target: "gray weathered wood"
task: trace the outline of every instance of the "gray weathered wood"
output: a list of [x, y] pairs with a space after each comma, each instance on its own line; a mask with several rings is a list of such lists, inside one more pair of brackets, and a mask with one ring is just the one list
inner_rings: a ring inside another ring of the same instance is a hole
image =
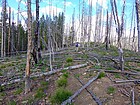
[[66, 105], [72, 103], [72, 100], [76, 97], [86, 88], [94, 81], [97, 79], [100, 73], [99, 71], [97, 75], [97, 76], [94, 77], [90, 80], [83, 86], [78, 90], [70, 97], [68, 97], [70, 98], [61, 103], [61, 105]]

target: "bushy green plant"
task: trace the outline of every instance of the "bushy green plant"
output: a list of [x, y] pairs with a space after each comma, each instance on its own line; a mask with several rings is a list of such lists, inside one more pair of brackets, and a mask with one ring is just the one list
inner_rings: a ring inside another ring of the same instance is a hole
[[4, 87], [2, 86], [0, 86], [0, 91], [1, 93], [4, 89]]
[[115, 88], [113, 86], [109, 86], [107, 89], [107, 93], [109, 94], [113, 94], [115, 92]]
[[60, 88], [55, 91], [55, 92], [50, 98], [51, 103], [57, 105], [55, 104], [60, 104], [71, 96], [73, 94], [71, 92], [63, 88]]
[[62, 77], [67, 78], [68, 78], [69, 74], [68, 72], [67, 72], [63, 74]]
[[73, 58], [69, 57], [66, 59], [67, 64], [68, 63], [73, 62]]
[[98, 79], [102, 79], [100, 78], [105, 77], [105, 72], [101, 72], [98, 77]]
[[67, 84], [67, 78], [66, 78], [62, 76], [62, 77], [59, 78], [56, 82], [58, 87], [65, 87]]

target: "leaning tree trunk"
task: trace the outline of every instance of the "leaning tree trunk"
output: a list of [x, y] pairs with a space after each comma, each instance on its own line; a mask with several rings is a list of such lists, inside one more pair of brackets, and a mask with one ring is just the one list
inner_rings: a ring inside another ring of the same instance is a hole
[[31, 59], [31, 54], [32, 42], [31, 27], [32, 22], [31, 9], [31, 0], [27, 0], [27, 7], [28, 21], [28, 43], [27, 56], [26, 67], [25, 82], [25, 94], [27, 94], [30, 90], [30, 86], [31, 88], [30, 83], [30, 73]]

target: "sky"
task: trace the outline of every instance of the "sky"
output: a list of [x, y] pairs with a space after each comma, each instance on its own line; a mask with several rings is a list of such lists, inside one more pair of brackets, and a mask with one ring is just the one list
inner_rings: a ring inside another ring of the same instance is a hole
[[[70, 17], [68, 18], [72, 17], [72, 14], [75, 7], [75, 13], [78, 18], [79, 10], [79, 0], [66, 0], [66, 10], [65, 14], [67, 18]], [[95, 13], [96, 9], [96, 2], [98, 5], [102, 5], [102, 8], [103, 6], [104, 10], [106, 10], [111, 8], [110, 5], [110, 0], [92, 0], [93, 12], [93, 16], [96, 12]], [[57, 13], [64, 11], [64, 0], [52, 0], [52, 8], [55, 14], [56, 12], [57, 9]], [[40, 17], [42, 14], [46, 14], [49, 13], [49, 0], [40, 0]], [[7, 6], [10, 6], [15, 12], [15, 16], [17, 13], [18, 5], [18, 1], [20, 1], [20, 0], [7, 0]], [[20, 10], [21, 10], [25, 17], [27, 17], [27, 15], [25, 11], [27, 10], [27, 0], [21, 0], [21, 1], [20, 6]], [[126, 0], [126, 14], [129, 14], [130, 14], [132, 9], [134, 0]], [[122, 8], [123, 0], [116, 0], [117, 2], [117, 3], [119, 14], [120, 16]], [[32, 12], [35, 13], [35, 0], [31, 0], [32, 2]], [[84, 0], [87, 8], [90, 5], [89, 0]], [[82, 2], [83, 0], [81, 0], [80, 1], [80, 5], [82, 10]], [[2, 0], [0, 0], [1, 5], [2, 4]], [[1, 11], [1, 6], [0, 9]], [[131, 15], [127, 15], [129, 16]]]
[[[51, 12], [51, 16], [58, 14], [59, 12], [63, 12], [64, 10], [64, 0], [40, 0], [40, 17], [44, 14], [49, 14], [49, 6], [50, 4], [52, 10]], [[72, 19], [72, 15], [75, 8], [75, 21], [79, 21], [79, 0], [65, 0], [66, 2], [65, 19], [65, 23], [70, 23]], [[92, 9], [93, 24], [95, 23], [96, 15], [96, 5], [102, 7], [102, 9], [103, 7], [105, 14], [107, 9], [108, 10], [110, 15], [111, 10], [110, 1], [111, 0], [92, 0]], [[125, 17], [124, 15], [126, 22], [128, 30], [130, 27], [130, 23], [132, 16], [132, 10], [134, 3], [135, 0], [126, 0]], [[27, 17], [27, 0], [21, 0], [20, 6], [20, 12], [21, 10], [20, 19], [22, 24], [27, 25], [25, 24], [25, 20]], [[18, 3], [20, 0], [7, 0], [7, 6], [12, 8], [13, 13], [14, 15], [14, 20], [16, 24], [17, 22], [18, 4]], [[120, 18], [122, 13], [122, 9], [123, 1], [125, 0], [116, 0], [117, 6], [119, 17]], [[90, 0], [84, 0], [85, 6], [85, 7], [87, 10], [88, 13], [88, 7], [91, 6], [91, 4]], [[32, 2], [32, 13], [35, 17], [35, 0], [31, 0]], [[80, 0], [80, 16], [82, 12], [82, 4], [83, 0]], [[2, 9], [2, 0], [0, 0], [1, 5], [0, 6], [0, 13]], [[49, 2], [49, 1], [52, 1], [51, 5]], [[105, 16], [106, 18], [106, 13]]]

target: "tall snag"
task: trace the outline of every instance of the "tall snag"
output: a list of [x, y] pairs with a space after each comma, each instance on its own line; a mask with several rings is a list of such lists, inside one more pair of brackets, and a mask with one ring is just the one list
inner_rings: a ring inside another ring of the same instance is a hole
[[25, 94], [27, 94], [30, 90], [30, 86], [31, 88], [30, 83], [30, 74], [31, 60], [31, 55], [32, 41], [32, 37], [31, 32], [32, 34], [31, 29], [32, 20], [31, 11], [31, 0], [27, 0], [27, 7], [28, 21], [27, 28], [28, 26], [28, 42], [27, 57], [26, 65], [25, 80]]
[[9, 29], [8, 42], [8, 54], [10, 57], [11, 53], [11, 7], [9, 7]]
[[140, 5], [139, 0], [135, 0], [136, 12], [137, 21], [137, 25], [138, 37], [138, 52], [140, 52]]
[[38, 62], [41, 58], [41, 54], [40, 49], [41, 51], [40, 46], [40, 42], [39, 29], [39, 0], [36, 0], [36, 22], [35, 35], [34, 42], [33, 55], [32, 53], [33, 57], [33, 58], [36, 64], [38, 63]]
[[6, 0], [2, 0], [2, 35], [1, 48], [1, 57], [5, 57], [6, 55]]
[[110, 1], [111, 3], [113, 14], [115, 22], [115, 23], [118, 27], [117, 28], [118, 38], [117, 43], [118, 41], [118, 46], [119, 56], [120, 68], [123, 72], [124, 68], [124, 62], [123, 55], [122, 42], [122, 38], [124, 27], [123, 28], [124, 24], [124, 16], [125, 4], [125, 0], [124, 1], [123, 7], [121, 21], [121, 25], [118, 17], [117, 5], [116, 4], [116, 0], [112, 0], [114, 1]]

